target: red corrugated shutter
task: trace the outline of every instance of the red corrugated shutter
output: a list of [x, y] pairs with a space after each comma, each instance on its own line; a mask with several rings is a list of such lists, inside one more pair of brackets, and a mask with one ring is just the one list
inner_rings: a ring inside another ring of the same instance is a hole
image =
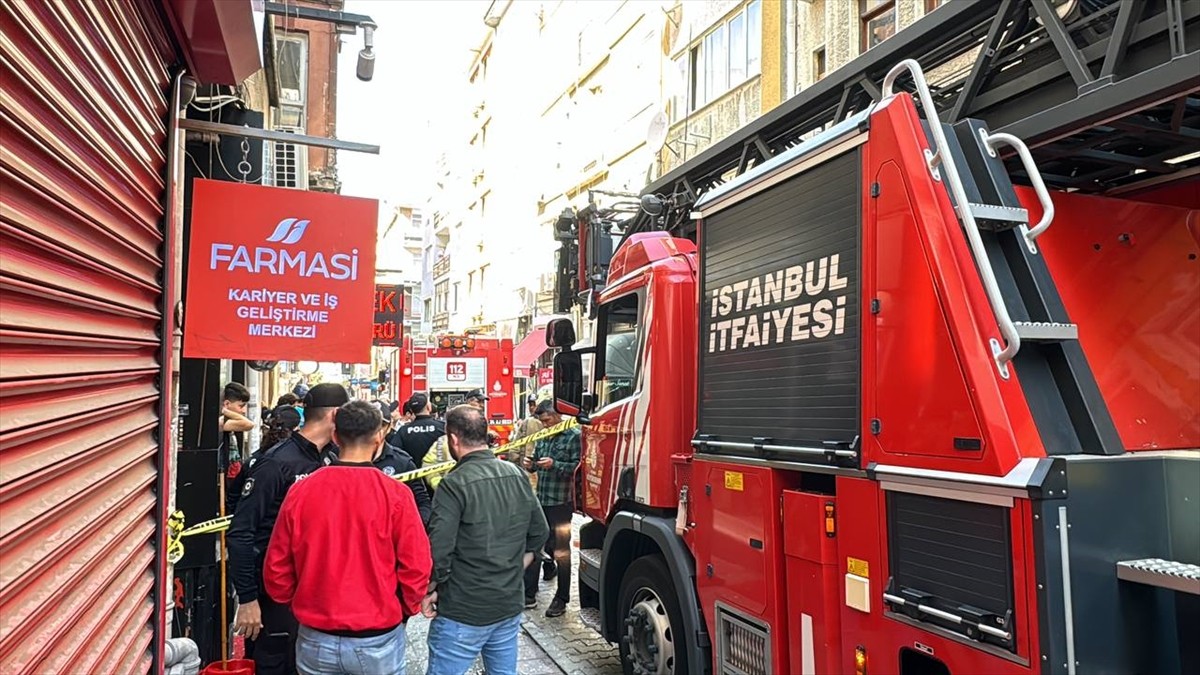
[[156, 532], [156, 479], [162, 451], [156, 433], [160, 400], [159, 375], [166, 97], [170, 82], [162, 51], [169, 43], [158, 13], [126, 0], [0, 0], [0, 139], [4, 148], [0, 156], [0, 671], [6, 673], [138, 673], [151, 669], [155, 622]]

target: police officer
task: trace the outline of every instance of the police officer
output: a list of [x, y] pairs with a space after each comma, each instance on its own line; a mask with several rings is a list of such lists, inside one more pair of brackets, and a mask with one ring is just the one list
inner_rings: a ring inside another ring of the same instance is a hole
[[429, 399], [424, 393], [414, 393], [405, 404], [405, 410], [415, 415], [413, 420], [397, 429], [386, 441], [407, 453], [418, 467], [422, 466], [426, 456], [436, 440], [445, 434], [444, 422], [433, 417]]
[[298, 626], [289, 608], [275, 603], [261, 590], [262, 564], [279, 509], [289, 488], [323, 465], [322, 456], [332, 450], [333, 412], [349, 400], [346, 390], [338, 384], [323, 383], [311, 387], [304, 397], [306, 414], [304, 426], [285, 441], [270, 449], [253, 467], [242, 488], [227, 538], [233, 581], [239, 604], [235, 624], [236, 631], [253, 641], [253, 655], [258, 675], [290, 674], [295, 672], [295, 640]]

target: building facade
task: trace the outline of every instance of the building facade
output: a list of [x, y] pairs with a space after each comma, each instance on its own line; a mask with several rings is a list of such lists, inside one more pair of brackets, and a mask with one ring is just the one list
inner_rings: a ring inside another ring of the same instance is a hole
[[[275, 15], [272, 23], [276, 61], [274, 76], [278, 83], [278, 98], [274, 98], [268, 127], [280, 130], [330, 138], [336, 137], [337, 63], [340, 39], [337, 26], [330, 22]], [[281, 143], [268, 143], [265, 149], [266, 184], [327, 192], [340, 192], [341, 185], [338, 179], [336, 150]], [[337, 13], [343, 9], [344, 0], [298, 0], [292, 5]]]
[[683, 164], [713, 144], [920, 18], [947, 0], [664, 0], [660, 2], [518, 2], [495, 0], [480, 20], [478, 45], [459, 85], [462, 100], [457, 112], [440, 121], [439, 136], [446, 139], [446, 150], [435, 171], [437, 186], [426, 208], [431, 215], [425, 238], [422, 299], [427, 307], [431, 332], [474, 332], [518, 339], [552, 316], [555, 243], [552, 224], [565, 209], [579, 210], [590, 202], [608, 208], [637, 194], [647, 183]]

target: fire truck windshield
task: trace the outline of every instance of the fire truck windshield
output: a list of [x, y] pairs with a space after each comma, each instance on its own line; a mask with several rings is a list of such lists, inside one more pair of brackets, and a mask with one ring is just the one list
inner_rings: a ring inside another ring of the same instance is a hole
[[605, 326], [605, 355], [604, 372], [597, 386], [598, 405], [602, 407], [630, 396], [635, 392], [638, 372], [638, 322], [639, 306], [637, 294], [630, 294], [614, 301], [607, 308], [604, 316]]

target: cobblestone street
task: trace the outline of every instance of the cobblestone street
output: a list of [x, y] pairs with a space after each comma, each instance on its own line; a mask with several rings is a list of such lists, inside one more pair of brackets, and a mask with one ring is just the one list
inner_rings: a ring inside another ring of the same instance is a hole
[[[579, 619], [578, 588], [578, 548], [573, 545], [572, 552], [571, 601], [564, 617], [548, 618], [543, 615], [553, 598], [556, 582], [541, 582], [538, 595], [538, 607], [525, 612], [524, 630], [563, 671], [571, 675], [620, 675], [622, 671], [616, 646], [609, 643]], [[583, 516], [575, 515], [573, 522], [573, 544], [578, 542], [579, 527], [584, 521]]]
[[[573, 546], [572, 600], [564, 617], [547, 618], [543, 615], [554, 595], [554, 582], [541, 582], [538, 596], [538, 608], [526, 611], [519, 639], [518, 673], [522, 675], [618, 675], [622, 673], [616, 646], [608, 643], [594, 631], [580, 621], [577, 584], [578, 549]], [[428, 661], [427, 634], [430, 622], [420, 616], [409, 621], [407, 633], [408, 672], [412, 675], [424, 675]], [[578, 528], [584, 519], [576, 515], [573, 525], [573, 540], [578, 542]], [[479, 675], [485, 672], [478, 662], [469, 675]]]

